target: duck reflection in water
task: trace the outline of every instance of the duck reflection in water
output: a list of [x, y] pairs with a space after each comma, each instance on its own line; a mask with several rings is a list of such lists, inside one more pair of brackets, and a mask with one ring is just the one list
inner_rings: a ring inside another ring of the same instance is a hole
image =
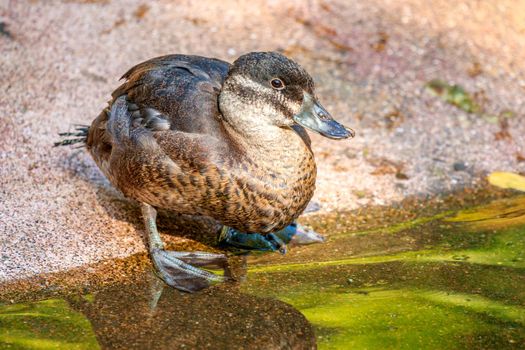
[[[316, 349], [316, 343], [312, 326], [300, 312], [291, 306], [279, 300], [256, 297], [241, 293], [237, 283], [218, 284], [196, 294], [187, 294], [168, 287], [150, 272], [134, 280], [123, 284], [109, 286], [93, 293], [91, 298], [74, 298], [69, 300], [71, 306], [86, 316], [91, 323], [99, 344], [104, 349], [255, 349]], [[232, 257], [229, 266], [236, 265], [236, 273], [245, 274], [244, 257]]]

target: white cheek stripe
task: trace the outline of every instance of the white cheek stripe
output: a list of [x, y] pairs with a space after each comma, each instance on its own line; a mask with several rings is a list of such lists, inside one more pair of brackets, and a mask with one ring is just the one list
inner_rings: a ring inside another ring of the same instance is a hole
[[[264, 96], [270, 98], [274, 98], [277, 96], [273, 93], [273, 89], [256, 82], [251, 79], [241, 75], [233, 76], [233, 81], [241, 86], [249, 87], [250, 88], [257, 92], [260, 96]], [[289, 109], [295, 113], [299, 112], [301, 108], [301, 104], [281, 97], [279, 100], [282, 103]], [[274, 109], [272, 106], [272, 108], [276, 113], [282, 113]]]
[[272, 97], [272, 89], [254, 81], [244, 76], [239, 75], [235, 75], [237, 76], [234, 76], [233, 82], [240, 86], [244, 86], [249, 88], [255, 91], [259, 94], [263, 96]]

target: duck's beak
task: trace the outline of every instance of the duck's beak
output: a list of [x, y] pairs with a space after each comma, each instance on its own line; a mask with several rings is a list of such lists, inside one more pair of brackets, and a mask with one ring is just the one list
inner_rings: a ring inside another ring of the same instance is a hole
[[330, 114], [308, 93], [304, 92], [304, 97], [300, 112], [293, 117], [294, 121], [299, 124], [326, 137], [333, 139], [342, 139], [356, 136], [355, 132], [351, 129], [334, 120]]

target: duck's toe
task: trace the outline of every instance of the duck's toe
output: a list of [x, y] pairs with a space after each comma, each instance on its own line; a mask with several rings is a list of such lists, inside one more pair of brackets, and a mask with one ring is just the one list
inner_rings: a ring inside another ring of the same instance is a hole
[[281, 230], [272, 234], [278, 237], [286, 244], [291, 245], [289, 246], [306, 245], [316, 243], [320, 243], [324, 242], [325, 238], [321, 235], [317, 233], [312, 229], [304, 226], [296, 222], [294, 222]]
[[289, 244], [293, 246], [296, 245], [306, 245], [316, 243], [322, 243], [325, 241], [325, 237], [320, 234], [316, 232], [312, 229], [297, 223], [293, 223], [296, 225], [296, 229], [295, 233], [291, 238]]
[[151, 256], [157, 273], [160, 278], [169, 285], [177, 289], [188, 292], [195, 292], [205, 288], [212, 284], [224, 281], [225, 277], [213, 273], [193, 266], [212, 266], [225, 268], [227, 260], [225, 255], [200, 252], [186, 252], [168, 251], [160, 249], [156, 249], [151, 252]]

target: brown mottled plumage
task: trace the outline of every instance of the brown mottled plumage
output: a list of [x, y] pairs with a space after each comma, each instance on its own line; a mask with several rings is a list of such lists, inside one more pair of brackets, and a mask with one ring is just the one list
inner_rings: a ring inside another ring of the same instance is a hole
[[[315, 187], [316, 167], [307, 134], [302, 127], [276, 128], [276, 134], [261, 142], [258, 133], [246, 134], [225, 122], [218, 107], [218, 97], [230, 66], [225, 62], [193, 56], [171, 55], [153, 59], [135, 66], [124, 75], [126, 82], [115, 91], [110, 106], [96, 118], [89, 129], [87, 147], [96, 162], [111, 182], [127, 196], [157, 207], [170, 209], [183, 214], [210, 216], [224, 224], [244, 232], [266, 233], [284, 228], [302, 212], [311, 198]], [[313, 85], [308, 75], [298, 80], [308, 89], [313, 91]]]
[[223, 61], [196, 56], [172, 55], [155, 58], [135, 66], [124, 75], [125, 82], [115, 90], [108, 107], [95, 119], [90, 127], [78, 127], [74, 133], [62, 133], [61, 136], [75, 137], [54, 144], [67, 145], [83, 142], [99, 167], [112, 183], [126, 195], [140, 201], [152, 260], [158, 274], [167, 284], [185, 291], [195, 291], [223, 278], [194, 266], [224, 265], [225, 255], [202, 252], [179, 252], [166, 250], [156, 226], [156, 207], [169, 209], [178, 213], [211, 217], [224, 225], [219, 242], [243, 249], [285, 251], [285, 245], [294, 237], [303, 244], [322, 241], [322, 237], [314, 232], [302, 229], [294, 224], [281, 231], [299, 216], [311, 198], [315, 187], [316, 167], [308, 136], [303, 126], [330, 138], [339, 139], [353, 137], [353, 132], [335, 121], [316, 99], [312, 79], [300, 65], [277, 53], [263, 52], [243, 55], [231, 65]]

